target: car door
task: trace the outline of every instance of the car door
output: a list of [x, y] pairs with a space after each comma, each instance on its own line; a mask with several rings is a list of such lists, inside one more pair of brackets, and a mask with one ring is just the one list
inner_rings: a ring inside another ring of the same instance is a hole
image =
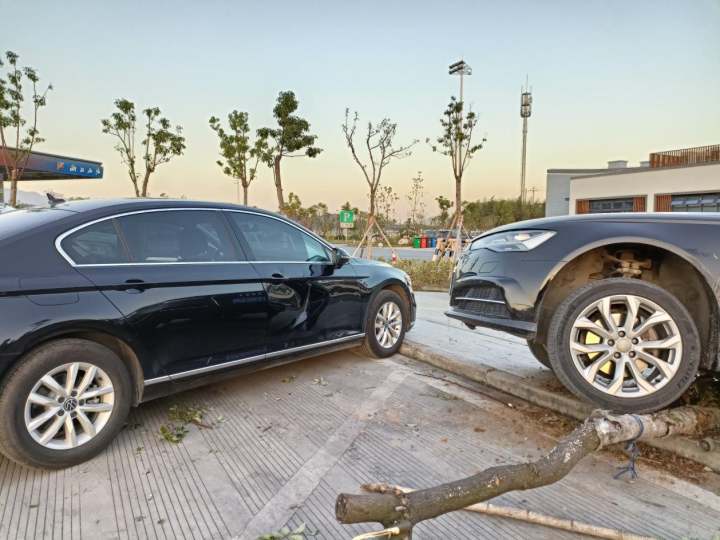
[[265, 287], [268, 313], [267, 346], [269, 354], [344, 340], [361, 333], [363, 325], [363, 290], [351, 263], [336, 267], [332, 248], [296, 225], [275, 216], [247, 211], [233, 211], [226, 214]]
[[[265, 355], [266, 309], [265, 290], [253, 265], [246, 260], [222, 212], [208, 209], [163, 209], [122, 215], [96, 223], [72, 233], [62, 241], [62, 247], [75, 262], [76, 269], [91, 280], [124, 315], [151, 363], [151, 372], [145, 377], [190, 375], [256, 359], [261, 361]], [[118, 256], [102, 255], [102, 249], [97, 247], [98, 234], [110, 239]], [[84, 253], [101, 253], [94, 257], [83, 257]]]

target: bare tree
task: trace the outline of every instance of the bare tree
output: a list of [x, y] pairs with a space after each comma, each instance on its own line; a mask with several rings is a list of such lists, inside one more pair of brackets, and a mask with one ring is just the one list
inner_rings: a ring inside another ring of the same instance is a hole
[[144, 172], [140, 173], [137, 169], [136, 143], [135, 139], [137, 118], [134, 103], [126, 99], [119, 99], [114, 102], [117, 109], [109, 118], [101, 120], [102, 132], [113, 136], [118, 139], [115, 149], [120, 153], [122, 162], [128, 167], [128, 174], [133, 185], [136, 197], [147, 197], [150, 177], [156, 170], [159, 165], [169, 162], [175, 156], [182, 155], [186, 147], [182, 129], [179, 125], [172, 128], [169, 119], [160, 116], [161, 112], [157, 106], [143, 110], [143, 114], [145, 118], [145, 138], [141, 141], [142, 157], [144, 165]]
[[[47, 93], [52, 89], [52, 85], [48, 85], [44, 91], [38, 90], [39, 78], [35, 69], [30, 67], [18, 67], [19, 56], [11, 51], [6, 51], [5, 56], [8, 70], [5, 79], [0, 78], [0, 160], [5, 166], [10, 182], [10, 199], [9, 203], [12, 207], [17, 205], [17, 183], [21, 179], [26, 167], [34, 145], [45, 141], [39, 136], [38, 123], [38, 117], [39, 109], [45, 106]], [[30, 97], [32, 103], [29, 123], [24, 114], [23, 107], [25, 99], [23, 88], [23, 80], [29, 81], [32, 89]], [[0, 178], [0, 196], [3, 196], [2, 181]], [[0, 67], [4, 66], [2, 59], [0, 59]], [[8, 146], [13, 143], [13, 147]]]
[[411, 188], [407, 198], [409, 205], [409, 214], [408, 221], [410, 226], [414, 232], [418, 232], [425, 217], [425, 203], [423, 199], [424, 191], [422, 173], [420, 170], [417, 176], [412, 179]]
[[394, 146], [394, 141], [397, 131], [397, 124], [392, 122], [389, 118], [384, 118], [377, 124], [367, 122], [367, 131], [356, 140], [356, 136], [358, 129], [359, 116], [357, 112], [351, 117], [350, 110], [346, 109], [344, 122], [341, 127], [352, 156], [362, 172], [369, 189], [369, 207], [367, 228], [357, 249], [363, 249], [363, 240], [368, 239], [368, 247], [370, 252], [371, 229], [377, 228], [386, 241], [390, 245], [384, 233], [377, 223], [376, 216], [376, 210], [377, 196], [384, 170], [392, 160], [406, 157], [412, 154], [410, 149], [419, 141], [415, 140], [406, 145]]

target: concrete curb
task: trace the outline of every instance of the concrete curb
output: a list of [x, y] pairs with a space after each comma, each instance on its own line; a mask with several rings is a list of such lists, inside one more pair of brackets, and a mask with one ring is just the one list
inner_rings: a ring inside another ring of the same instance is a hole
[[[531, 403], [582, 421], [595, 409], [590, 405], [570, 396], [557, 394], [538, 385], [533, 381], [481, 363], [472, 363], [440, 353], [429, 347], [405, 340], [400, 350], [401, 354], [486, 385], [527, 401]], [[706, 452], [699, 448], [696, 442], [684, 437], [665, 438], [646, 443], [656, 448], [669, 451], [702, 464], [716, 472], [720, 472], [720, 451]]]

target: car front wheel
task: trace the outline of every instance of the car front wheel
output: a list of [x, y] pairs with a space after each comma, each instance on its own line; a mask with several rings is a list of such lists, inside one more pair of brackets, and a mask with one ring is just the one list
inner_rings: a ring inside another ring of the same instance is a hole
[[79, 339], [61, 339], [38, 347], [20, 360], [0, 385], [0, 451], [15, 462], [32, 467], [54, 469], [67, 467], [86, 461], [104, 449], [121, 429], [129, 411], [132, 393], [131, 382], [128, 372], [121, 360], [109, 349], [97, 343]]
[[575, 394], [604, 408], [620, 412], [647, 412], [664, 408], [679, 398], [695, 379], [700, 364], [701, 348], [698, 330], [688, 311], [676, 297], [658, 286], [635, 279], [614, 278], [590, 283], [574, 291], [557, 309], [551, 323], [548, 342], [548, 353], [553, 370], [562, 383]]
[[365, 353], [371, 356], [379, 358], [387, 357], [396, 353], [402, 344], [406, 328], [407, 306], [398, 294], [390, 290], [382, 290], [373, 299], [369, 308], [365, 325], [366, 335], [363, 348]]

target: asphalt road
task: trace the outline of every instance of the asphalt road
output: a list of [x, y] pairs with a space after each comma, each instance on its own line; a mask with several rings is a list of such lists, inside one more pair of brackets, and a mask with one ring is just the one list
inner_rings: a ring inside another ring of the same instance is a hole
[[[378, 525], [342, 526], [334, 518], [334, 501], [339, 492], [356, 492], [362, 482], [383, 481], [419, 488], [460, 477], [497, 464], [520, 462], [543, 454], [557, 442], [533, 418], [522, 404], [497, 397], [470, 381], [461, 380], [400, 356], [385, 360], [371, 360], [353, 352], [341, 352], [257, 373], [141, 405], [111, 447], [90, 462], [67, 470], [48, 472], [24, 469], [0, 457], [0, 538], [247, 539], [303, 523], [321, 539], [348, 539], [362, 532], [379, 529]], [[506, 494], [493, 502], [663, 538], [713, 538], [720, 523], [720, 497], [678, 479], [660, 479], [644, 470], [634, 483], [611, 479], [620, 462], [605, 453], [585, 459], [565, 480], [542, 489]], [[506, 519], [459, 512], [418, 526], [416, 538], [519, 539], [569, 539], [581, 537]], [[177, 445], [159, 437], [160, 426], [167, 423], [169, 410], [173, 405], [202, 407], [205, 411], [202, 426], [189, 425], [186, 437]]]

